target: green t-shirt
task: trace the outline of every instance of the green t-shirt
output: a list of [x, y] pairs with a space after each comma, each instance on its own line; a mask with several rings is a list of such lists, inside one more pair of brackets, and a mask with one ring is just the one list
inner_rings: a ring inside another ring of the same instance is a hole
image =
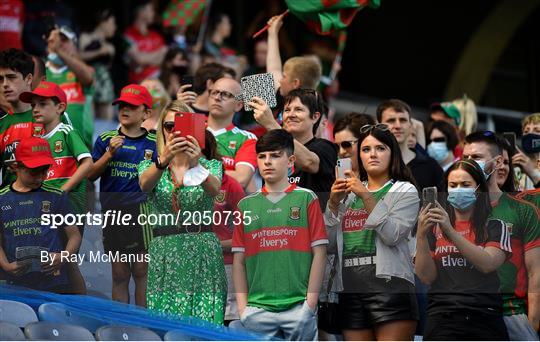
[[524, 260], [524, 253], [528, 250], [533, 248], [540, 247], [540, 218], [538, 209], [533, 204], [516, 198], [504, 193], [492, 210], [492, 218], [499, 219], [506, 223], [511, 235], [512, 257], [503, 264], [498, 270], [499, 277], [501, 282], [501, 292], [503, 296], [503, 307], [505, 315], [526, 314], [526, 306], [528, 280], [526, 268]]
[[73, 126], [81, 135], [87, 147], [91, 150], [94, 128], [94, 124], [92, 108], [93, 86], [83, 86], [77, 79], [75, 74], [66, 67], [56, 70], [47, 65], [46, 72], [47, 81], [58, 84], [66, 94], [68, 103], [66, 111], [63, 117], [63, 122]]
[[257, 164], [255, 146], [257, 140], [254, 134], [238, 128], [231, 124], [229, 127], [218, 130], [209, 129], [215, 137], [217, 144], [217, 149], [222, 158], [223, 163], [226, 170], [235, 170], [236, 164], [244, 164], [250, 166], [255, 171]]
[[[76, 172], [81, 160], [85, 158], [91, 158], [91, 155], [80, 135], [72, 126], [61, 123], [50, 132], [43, 136], [49, 143], [52, 155], [55, 162], [48, 172], [47, 178], [44, 183], [50, 186], [60, 189], [69, 179]], [[80, 212], [85, 202], [86, 182], [83, 181], [70, 190], [70, 196], [76, 200], [73, 208]]]
[[261, 308], [273, 312], [282, 312], [301, 302], [306, 298], [312, 259], [312, 247], [328, 243], [322, 214], [318, 200], [315, 194], [310, 190], [298, 187], [293, 184], [285, 192], [278, 195], [267, 193], [265, 188], [241, 200], [238, 204], [240, 211], [248, 218], [242, 223], [234, 222], [235, 226], [231, 251], [245, 253], [245, 265], [248, 290], [248, 305]]
[[[357, 196], [347, 209], [342, 219], [343, 243], [343, 255], [348, 256], [355, 256], [359, 255], [366, 256], [375, 256], [376, 254], [375, 240], [376, 232], [373, 230], [364, 228], [365, 223], [369, 215], [365, 208], [363, 200]], [[389, 191], [393, 184], [391, 181], [390, 181], [377, 191], [372, 192], [373, 197], [378, 201]]]

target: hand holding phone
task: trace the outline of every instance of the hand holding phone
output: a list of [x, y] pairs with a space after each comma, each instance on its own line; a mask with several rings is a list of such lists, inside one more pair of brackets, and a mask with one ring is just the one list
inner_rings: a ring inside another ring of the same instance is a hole
[[428, 188], [424, 188], [422, 192], [423, 201], [424, 205], [428, 204], [432, 204], [435, 205], [437, 201], [437, 188], [435, 187], [426, 187]]
[[348, 171], [352, 170], [352, 162], [351, 158], [342, 158], [337, 160], [337, 168], [338, 178], [348, 178], [345, 174], [346, 171]]

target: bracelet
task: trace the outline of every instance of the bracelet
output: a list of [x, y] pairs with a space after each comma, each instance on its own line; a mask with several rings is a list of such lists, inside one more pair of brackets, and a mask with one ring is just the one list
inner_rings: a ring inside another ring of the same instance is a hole
[[157, 169], [161, 170], [165, 170], [168, 166], [168, 163], [167, 165], [163, 165], [160, 160], [159, 156], [158, 156], [155, 161], [154, 163]]

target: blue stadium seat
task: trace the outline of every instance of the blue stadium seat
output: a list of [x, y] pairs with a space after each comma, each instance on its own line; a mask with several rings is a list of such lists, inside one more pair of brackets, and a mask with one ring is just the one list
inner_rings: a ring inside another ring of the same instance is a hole
[[164, 341], [205, 341], [206, 339], [187, 334], [183, 331], [177, 330], [172, 330], [167, 332], [164, 336]]
[[157, 334], [150, 330], [145, 328], [125, 326], [112, 325], [108, 325], [100, 328], [96, 331], [96, 341], [109, 341], [113, 340], [118, 341], [161, 341], [161, 338]]
[[16, 325], [11, 323], [5, 322], [0, 321], [0, 341], [16, 341], [25, 340], [25, 337], [21, 329]]
[[95, 341], [95, 340], [91, 332], [80, 326], [48, 322], [36, 322], [28, 324], [25, 328], [25, 336], [30, 340], [66, 341]]
[[39, 305], [38, 314], [41, 321], [53, 322], [57, 323], [77, 325], [85, 328], [94, 333], [99, 327], [109, 324], [104, 320], [94, 318], [72, 310], [60, 303], [46, 303]]
[[7, 300], [0, 300], [0, 321], [5, 322], [11, 323], [21, 328], [25, 327], [29, 323], [38, 321], [38, 318], [34, 310], [28, 305], [24, 303], [15, 301]]

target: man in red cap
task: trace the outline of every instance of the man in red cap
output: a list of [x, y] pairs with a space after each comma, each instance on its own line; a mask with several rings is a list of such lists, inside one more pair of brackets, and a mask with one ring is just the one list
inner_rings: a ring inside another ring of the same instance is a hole
[[100, 197], [102, 213], [114, 210], [124, 215], [129, 213], [133, 220], [126, 225], [109, 225], [103, 228], [103, 243], [105, 252], [133, 256], [125, 260], [136, 260], [132, 262], [111, 261], [112, 275], [112, 300], [128, 303], [130, 298], [129, 291], [129, 284], [132, 276], [135, 284], [135, 305], [146, 307], [147, 262], [142, 258], [146, 254], [150, 227], [141, 227], [136, 220], [141, 211], [140, 207], [146, 200], [146, 195], [140, 190], [137, 167], [142, 160], [150, 160], [156, 162], [157, 155], [156, 148], [156, 136], [141, 127], [144, 120], [150, 115], [152, 106], [152, 98], [148, 90], [143, 86], [132, 84], [123, 88], [120, 97], [112, 103], [119, 105], [119, 116], [120, 128], [102, 133], [96, 140], [92, 153], [94, 165], [88, 179], [93, 181], [100, 177]]
[[[21, 140], [15, 152], [15, 161], [12, 166], [17, 178], [12, 184], [0, 189], [0, 267], [6, 272], [9, 283], [41, 290], [65, 293], [70, 291], [67, 269], [68, 262], [79, 247], [81, 242], [81, 236], [76, 226], [66, 226], [61, 224], [56, 227], [51, 221], [44, 220], [44, 214], [59, 214], [65, 217], [69, 212], [68, 200], [61, 191], [44, 184], [49, 168], [55, 162], [52, 156], [48, 142], [42, 138], [32, 137]], [[64, 231], [67, 238], [67, 244], [63, 244], [60, 230]]]

